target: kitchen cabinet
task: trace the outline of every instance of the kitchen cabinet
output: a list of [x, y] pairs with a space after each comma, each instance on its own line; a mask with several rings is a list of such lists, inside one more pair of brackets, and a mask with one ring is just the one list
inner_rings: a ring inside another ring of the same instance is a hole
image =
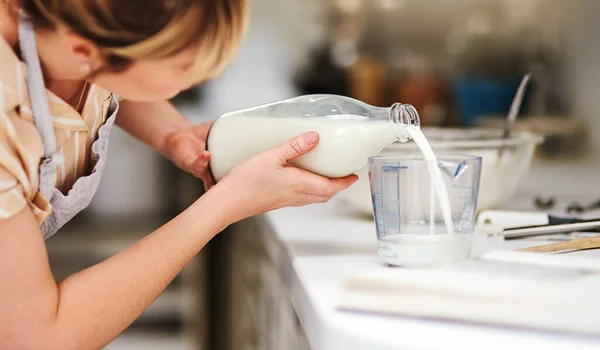
[[227, 285], [226, 292], [221, 297], [221, 303], [226, 306], [226, 324], [223, 338], [225, 342], [220, 348], [232, 350], [309, 350], [308, 344], [290, 299], [289, 286], [292, 266], [289, 254], [285, 248], [270, 231], [262, 215], [254, 218], [247, 219], [232, 226], [223, 234], [225, 243], [219, 249], [221, 254], [226, 254], [225, 265], [221, 275], [228, 277], [220, 282]]

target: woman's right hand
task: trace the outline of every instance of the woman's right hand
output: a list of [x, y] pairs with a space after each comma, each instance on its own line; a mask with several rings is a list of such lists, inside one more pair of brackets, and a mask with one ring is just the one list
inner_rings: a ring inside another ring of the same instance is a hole
[[359, 178], [355, 175], [351, 175], [344, 178], [330, 179], [293, 166], [290, 162], [314, 149], [318, 143], [319, 137], [316, 132], [310, 132], [296, 137], [281, 145], [268, 150], [232, 168], [229, 173], [214, 187], [226, 192], [227, 200], [233, 207], [233, 222], [261, 213], [288, 206], [299, 206], [319, 202], [326, 202], [339, 192], [349, 187]]

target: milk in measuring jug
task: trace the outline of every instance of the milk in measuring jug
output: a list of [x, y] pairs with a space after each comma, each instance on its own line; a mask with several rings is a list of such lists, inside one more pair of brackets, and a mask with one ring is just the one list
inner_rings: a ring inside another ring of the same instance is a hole
[[468, 258], [471, 250], [471, 240], [469, 236], [465, 235], [448, 235], [445, 226], [436, 226], [434, 230], [435, 234], [430, 234], [430, 227], [419, 227], [420, 232], [391, 235], [380, 238], [378, 243], [379, 247], [379, 255], [387, 262], [396, 266], [411, 267], [424, 267], [440, 265], [459, 261]]
[[337, 178], [349, 175], [363, 167], [369, 156], [375, 155], [385, 147], [399, 139], [408, 140], [409, 137], [403, 125], [395, 125], [386, 120], [370, 120], [364, 117], [352, 115], [336, 115], [323, 118], [295, 118], [291, 117], [281, 118], [237, 116], [229, 116], [218, 121], [220, 127], [211, 131], [208, 148], [211, 152], [211, 170], [217, 182], [236, 164], [268, 149], [277, 146], [298, 135], [311, 131], [318, 132], [320, 139], [318, 145], [313, 151], [293, 161], [296, 166], [330, 178]]

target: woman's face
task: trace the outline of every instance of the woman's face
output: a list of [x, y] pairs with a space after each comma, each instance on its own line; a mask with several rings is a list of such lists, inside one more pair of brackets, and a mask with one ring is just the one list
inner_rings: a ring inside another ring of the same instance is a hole
[[[190, 76], [194, 70], [198, 53], [198, 48], [194, 46], [183, 50], [177, 54], [161, 59], [136, 61], [122, 71], [112, 72], [106, 63], [100, 49], [93, 43], [65, 29], [60, 29], [55, 31], [42, 31], [38, 32], [38, 50], [47, 76], [56, 81], [67, 80], [80, 80], [86, 78], [81, 68], [87, 65], [92, 73], [91, 81], [105, 89], [125, 99], [143, 102], [169, 99], [175, 96], [180, 92], [190, 87]], [[95, 75], [93, 71], [99, 71]]]
[[134, 63], [125, 70], [121, 72], [113, 73], [109, 72], [102, 72], [93, 78], [93, 82], [123, 98], [134, 101], [152, 101], [168, 99], [173, 97], [183, 90], [189, 88], [189, 77], [191, 73], [197, 57], [197, 51], [193, 48], [182, 51], [176, 55], [164, 59], [148, 61], [139, 61]]

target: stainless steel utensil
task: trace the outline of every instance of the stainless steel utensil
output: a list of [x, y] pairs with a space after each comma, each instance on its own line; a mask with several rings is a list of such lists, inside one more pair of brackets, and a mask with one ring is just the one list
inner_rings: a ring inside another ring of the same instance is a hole
[[600, 229], [600, 220], [591, 221], [575, 223], [571, 223], [554, 225], [523, 228], [504, 230], [503, 234], [505, 239], [516, 239], [550, 234], [567, 233], [581, 231], [597, 230]]
[[[523, 78], [520, 84], [516, 94], [512, 102], [507, 118], [503, 132], [502, 137], [503, 140], [509, 138], [520, 109], [526, 88], [527, 85], [531, 77], [531, 73], [527, 73]], [[503, 145], [499, 150], [498, 157], [498, 161], [500, 160], [505, 147]]]

